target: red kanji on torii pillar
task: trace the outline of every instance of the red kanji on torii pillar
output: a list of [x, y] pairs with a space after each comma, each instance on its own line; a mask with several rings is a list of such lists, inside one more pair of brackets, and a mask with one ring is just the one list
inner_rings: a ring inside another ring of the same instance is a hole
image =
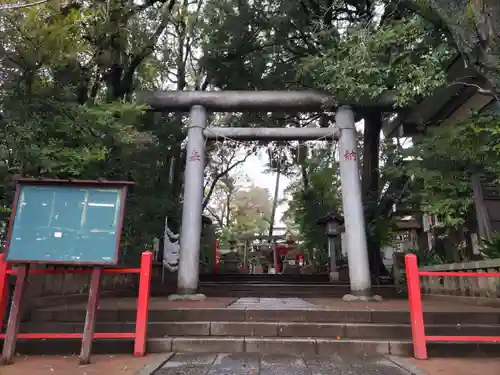
[[344, 158], [345, 160], [354, 161], [357, 159], [356, 156], [356, 152], [353, 150], [349, 151], [346, 151], [344, 154]]
[[193, 149], [192, 150], [189, 159], [189, 161], [199, 161], [201, 160], [201, 156], [199, 152], [197, 150]]

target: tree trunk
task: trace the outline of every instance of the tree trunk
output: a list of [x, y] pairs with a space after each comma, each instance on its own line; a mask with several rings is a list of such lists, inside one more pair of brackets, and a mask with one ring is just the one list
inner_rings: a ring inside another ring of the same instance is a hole
[[478, 221], [476, 215], [475, 209], [470, 209], [466, 218], [465, 226], [466, 230], [466, 236], [468, 251], [468, 256], [470, 261], [482, 260], [483, 258], [477, 247], [479, 244], [479, 239], [480, 235], [478, 233]]
[[423, 216], [421, 213], [417, 215], [414, 215], [415, 219], [423, 225], [421, 227], [416, 229], [417, 241], [417, 246], [420, 254], [421, 253], [425, 253], [429, 252], [430, 248], [429, 247], [429, 239], [428, 234], [425, 230], [424, 232], [423, 221]]
[[224, 225], [228, 227], [230, 226], [231, 216], [231, 203], [233, 196], [233, 189], [230, 189], [227, 193], [226, 198], [225, 217], [225, 223]]
[[447, 231], [447, 235], [444, 239], [445, 249], [447, 255], [447, 259], [453, 262], [458, 262], [463, 261], [459, 249], [459, 245], [461, 241], [461, 237], [459, 229], [454, 228], [449, 228]]
[[476, 172], [471, 175], [471, 182], [473, 194], [473, 198], [475, 206], [479, 232], [480, 240], [485, 240], [487, 241], [491, 239], [492, 230], [491, 223], [488, 211], [484, 201], [483, 189], [480, 177]]
[[379, 196], [379, 182], [380, 178], [379, 173], [379, 158], [380, 136], [382, 125], [381, 113], [376, 112], [366, 114], [364, 118], [365, 124], [363, 138], [363, 154], [362, 177], [362, 195], [364, 200], [365, 208], [375, 207], [378, 202]]
[[379, 238], [373, 229], [377, 218], [375, 214], [380, 196], [380, 187], [379, 158], [380, 136], [382, 128], [382, 114], [379, 112], [369, 112], [364, 115], [363, 154], [362, 179], [362, 194], [364, 202], [366, 227], [367, 231], [366, 236], [369, 255], [370, 268], [374, 282], [378, 282], [380, 276], [390, 276], [384, 264]]
[[309, 179], [307, 166], [306, 162], [308, 154], [308, 149], [307, 145], [304, 144], [300, 144], [298, 148], [298, 152], [297, 159], [299, 168], [300, 168], [303, 186], [304, 191], [308, 191], [309, 189]]

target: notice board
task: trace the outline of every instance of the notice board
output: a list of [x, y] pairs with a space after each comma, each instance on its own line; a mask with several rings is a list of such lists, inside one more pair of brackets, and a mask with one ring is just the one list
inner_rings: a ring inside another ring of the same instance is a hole
[[17, 186], [7, 241], [6, 260], [13, 263], [34, 263], [80, 265], [116, 265], [118, 260], [120, 237], [122, 228], [127, 182], [70, 181], [64, 182], [57, 180], [19, 180]]

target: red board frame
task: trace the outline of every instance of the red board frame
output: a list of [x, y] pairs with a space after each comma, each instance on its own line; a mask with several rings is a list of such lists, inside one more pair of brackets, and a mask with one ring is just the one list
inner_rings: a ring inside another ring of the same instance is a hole
[[120, 242], [124, 217], [127, 186], [135, 183], [131, 181], [119, 181], [97, 180], [79, 180], [73, 179], [69, 180], [49, 179], [19, 178], [16, 181], [16, 189], [9, 222], [6, 240], [6, 244], [4, 253], [5, 258], [7, 258], [10, 245], [13, 225], [17, 213], [20, 189], [21, 185], [26, 186], [71, 186], [75, 187], [79, 186], [88, 187], [110, 187], [121, 188], [121, 202], [118, 227], [117, 228], [116, 245], [114, 258], [112, 263], [77, 262], [61, 261], [37, 261], [12, 260], [12, 262], [19, 264], [56, 264], [74, 266], [110, 266], [118, 264]]

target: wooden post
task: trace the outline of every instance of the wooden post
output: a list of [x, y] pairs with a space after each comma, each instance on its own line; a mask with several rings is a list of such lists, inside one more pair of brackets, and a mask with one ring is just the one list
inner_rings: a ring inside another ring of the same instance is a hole
[[103, 271], [102, 267], [94, 267], [91, 274], [88, 300], [86, 316], [82, 341], [81, 351], [79, 359], [79, 365], [86, 365], [90, 363], [92, 344], [95, 328], [96, 315], [99, 301], [99, 293], [100, 283]]
[[11, 364], [15, 352], [17, 335], [18, 335], [22, 311], [22, 304], [27, 278], [29, 271], [29, 265], [22, 264], [18, 267], [17, 276], [10, 312], [7, 328], [5, 336], [1, 360], [0, 359], [0, 364], [4, 365]]
[[143, 252], [141, 258], [141, 270], [139, 278], [139, 288], [137, 309], [136, 324], [134, 347], [134, 356], [144, 356], [146, 352], [147, 331], [151, 282], [152, 262], [152, 252]]
[[3, 321], [5, 317], [6, 313], [8, 299], [9, 293], [9, 277], [7, 273], [8, 267], [8, 263], [4, 259], [4, 254], [0, 254], [0, 332], [2, 332], [3, 325]]

